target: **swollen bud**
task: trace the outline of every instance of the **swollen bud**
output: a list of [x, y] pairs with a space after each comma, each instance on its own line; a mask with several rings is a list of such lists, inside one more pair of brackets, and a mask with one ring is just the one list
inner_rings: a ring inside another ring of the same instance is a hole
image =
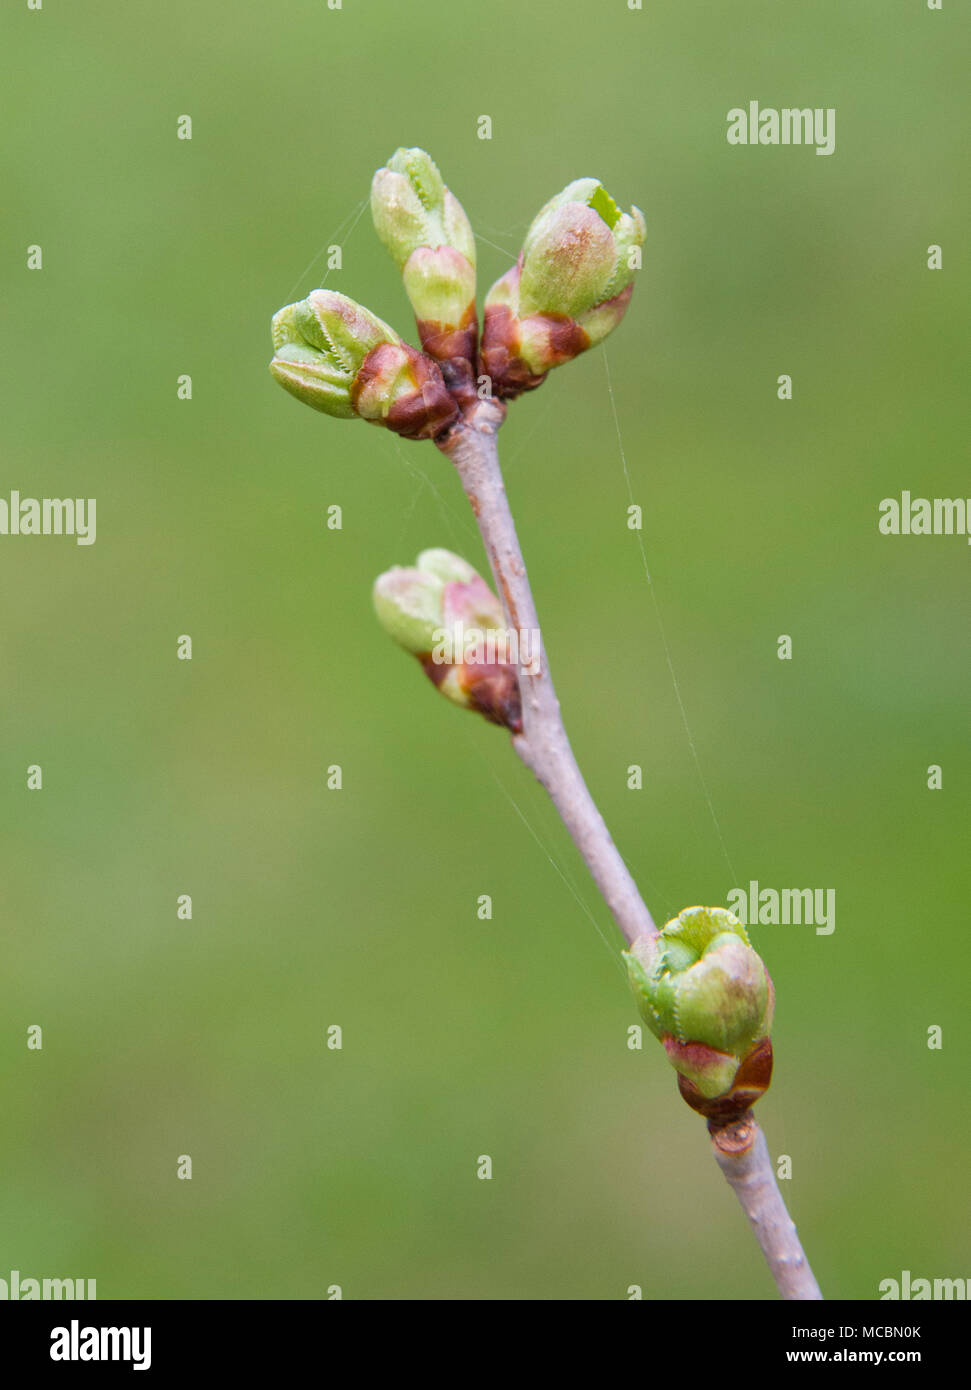
[[481, 358], [482, 368], [491, 378], [494, 395], [510, 397], [539, 385], [550, 370], [600, 342], [618, 325], [627, 310], [646, 232], [643, 214], [635, 207], [623, 214], [597, 179], [579, 179], [547, 203], [531, 224], [517, 263], [491, 289], [486, 299]]
[[[470, 382], [476, 349], [478, 324], [475, 307], [475, 245], [471, 226], [462, 206], [444, 184], [437, 167], [425, 150], [399, 148], [384, 167], [377, 171], [372, 182], [371, 203], [374, 228], [402, 271], [405, 288], [414, 311], [423, 350], [439, 363], [463, 363], [461, 378]], [[445, 373], [451, 387], [459, 384]]]
[[738, 919], [722, 908], [690, 907], [655, 934], [639, 937], [625, 955], [631, 986], [644, 1022], [661, 1041], [679, 1076], [679, 1088], [687, 1103], [719, 1124], [738, 1118], [767, 1088], [771, 1077], [772, 1053], [769, 1037], [774, 1001], [773, 986], [764, 965]]
[[272, 318], [273, 357], [269, 369], [276, 380], [300, 400], [337, 418], [363, 418], [411, 439], [436, 438], [453, 422], [458, 412], [435, 363], [405, 343], [387, 324], [344, 295], [318, 288], [303, 301], [283, 307]]
[[432, 683], [449, 699], [464, 708], [475, 709], [491, 721], [518, 733], [522, 730], [521, 705], [516, 666], [504, 658], [507, 647], [502, 609], [498, 599], [470, 564], [445, 549], [422, 551], [414, 568], [395, 567], [378, 577], [373, 590], [374, 609], [383, 628], [396, 642], [417, 657]]

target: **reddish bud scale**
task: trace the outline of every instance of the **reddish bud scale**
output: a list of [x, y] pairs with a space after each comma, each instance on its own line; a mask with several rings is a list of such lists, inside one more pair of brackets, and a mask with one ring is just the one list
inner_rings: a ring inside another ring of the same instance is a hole
[[351, 389], [351, 401], [355, 408], [362, 395], [372, 383], [380, 382], [387, 372], [389, 361], [393, 362], [403, 349], [407, 354], [415, 389], [398, 396], [381, 421], [394, 432], [411, 440], [436, 439], [453, 423], [458, 414], [458, 407], [446, 388], [439, 367], [421, 352], [407, 346], [403, 348], [390, 344], [381, 344], [365, 356]]
[[[680, 1093], [690, 1107], [707, 1118], [711, 1130], [735, 1123], [763, 1095], [770, 1085], [773, 1066], [773, 1053], [771, 1040], [767, 1037], [758, 1042], [741, 1062], [731, 1089], [723, 1095], [712, 1099], [705, 1099], [691, 1080], [679, 1072], [678, 1081]], [[675, 1049], [705, 1048], [703, 1044], [681, 1044], [667, 1035], [662, 1041], [670, 1057]]]
[[478, 322], [475, 304], [473, 300], [457, 326], [430, 319], [416, 320], [420, 341], [424, 352], [439, 365], [446, 388], [460, 407], [465, 408], [476, 401], [475, 367], [478, 342]]
[[480, 353], [480, 363], [483, 373], [489, 377], [493, 396], [502, 399], [511, 399], [526, 391], [535, 389], [543, 383], [546, 373], [534, 374], [518, 356], [519, 338], [517, 321], [506, 305], [492, 305], [485, 308], [482, 345]]
[[437, 362], [444, 363], [460, 357], [471, 364], [475, 359], [478, 335], [478, 323], [474, 300], [469, 305], [459, 324], [453, 325], [430, 319], [416, 320], [419, 335], [423, 350]]
[[522, 732], [522, 715], [521, 698], [516, 667], [506, 663], [453, 664], [434, 661], [430, 654], [419, 656], [419, 662], [432, 682], [437, 688], [451, 671], [458, 670], [460, 684], [472, 706], [490, 722], [505, 728], [515, 735]]
[[480, 358], [482, 369], [491, 380], [493, 394], [503, 399], [509, 399], [541, 385], [550, 369], [573, 359], [589, 347], [589, 336], [581, 325], [568, 316], [559, 314], [531, 315], [528, 321], [533, 331], [542, 330], [546, 340], [544, 356], [549, 365], [543, 373], [534, 373], [520, 355], [520, 323], [506, 305], [491, 305], [485, 309], [482, 348]]

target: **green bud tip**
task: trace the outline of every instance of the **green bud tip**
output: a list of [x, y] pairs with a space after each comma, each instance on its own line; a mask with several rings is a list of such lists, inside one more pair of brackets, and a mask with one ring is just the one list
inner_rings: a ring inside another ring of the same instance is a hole
[[[477, 710], [490, 720], [515, 732], [521, 732], [521, 705], [516, 667], [507, 661], [494, 659], [486, 644], [505, 631], [501, 604], [482, 577], [462, 558], [445, 549], [432, 549], [421, 552], [414, 567], [395, 567], [378, 577], [373, 587], [373, 602], [378, 619], [385, 631], [406, 650], [415, 655], [438, 690], [459, 707]], [[474, 648], [478, 637], [481, 650]], [[464, 639], [457, 647], [456, 637]]]
[[661, 1042], [678, 1073], [682, 1093], [693, 1107], [720, 1120], [738, 1115], [766, 1089], [771, 1072], [771, 1045], [768, 1040], [775, 995], [769, 974], [738, 919], [722, 908], [688, 907], [656, 934], [642, 936], [624, 953], [631, 986], [644, 1021]]
[[399, 148], [384, 167], [376, 172], [372, 181], [371, 200], [372, 217], [377, 234], [401, 270], [415, 249], [422, 247], [451, 247], [462, 254], [474, 270], [476, 261], [474, 236], [468, 218], [459, 202], [444, 184], [439, 170], [427, 152], [418, 148]]

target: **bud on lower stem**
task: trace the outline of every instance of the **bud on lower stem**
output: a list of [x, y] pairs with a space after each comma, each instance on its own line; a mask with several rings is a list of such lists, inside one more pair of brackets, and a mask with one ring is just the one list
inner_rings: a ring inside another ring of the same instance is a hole
[[517, 667], [508, 661], [495, 658], [495, 651], [504, 652], [507, 644], [498, 645], [505, 631], [502, 609], [498, 599], [470, 564], [445, 549], [422, 551], [414, 568], [395, 567], [380, 576], [374, 584], [373, 599], [378, 618], [387, 633], [400, 645], [417, 657], [436, 688], [456, 705], [476, 711], [513, 732], [521, 732], [521, 706]]
[[625, 215], [596, 179], [580, 179], [571, 184], [544, 206], [532, 223], [517, 262], [491, 289], [486, 299], [481, 356], [482, 370], [491, 377], [493, 393], [508, 398], [540, 385], [548, 371], [602, 341], [622, 319], [627, 308], [645, 234], [644, 215], [635, 207]]
[[679, 1087], [685, 1100], [713, 1122], [726, 1123], [738, 1117], [767, 1089], [771, 1077], [772, 1053], [769, 1037], [774, 1001], [773, 985], [762, 961], [751, 945], [743, 926], [731, 913], [719, 908], [692, 907], [684, 910], [658, 933], [640, 937], [625, 954], [631, 986], [644, 1021], [662, 1043], [679, 1076]]
[[437, 364], [404, 342], [386, 323], [344, 295], [322, 289], [313, 291], [307, 299], [280, 309], [271, 321], [274, 355], [270, 365], [271, 374], [289, 392], [316, 409], [341, 419], [358, 417], [386, 427], [408, 439], [436, 438], [457, 418], [458, 408], [447, 390]]

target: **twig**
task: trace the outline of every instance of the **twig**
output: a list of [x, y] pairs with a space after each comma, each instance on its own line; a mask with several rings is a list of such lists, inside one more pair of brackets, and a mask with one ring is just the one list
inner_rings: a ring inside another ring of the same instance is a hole
[[[455, 465], [479, 526], [509, 630], [519, 635], [530, 632], [532, 661], [520, 664], [519, 677], [523, 711], [523, 731], [512, 739], [518, 754], [548, 792], [628, 944], [657, 928], [592, 798], [573, 755], [548, 667], [533, 599], [498, 460], [496, 435], [506, 413], [503, 404], [487, 399], [472, 406], [439, 445]], [[783, 1298], [806, 1300], [822, 1298], [775, 1180], [765, 1138], [750, 1110], [739, 1121], [711, 1130], [716, 1159], [744, 1210]]]
[[505, 415], [504, 407], [490, 400], [478, 403], [442, 447], [456, 467], [478, 523], [510, 631], [533, 634], [532, 661], [520, 667], [520, 686], [523, 708], [523, 732], [512, 739], [518, 754], [547, 790], [628, 944], [639, 936], [656, 931], [655, 923], [610, 835], [579, 770], [561, 719], [559, 704], [547, 665], [534, 603], [498, 461], [496, 433]]
[[819, 1300], [823, 1297], [805, 1255], [777, 1184], [765, 1137], [752, 1112], [748, 1111], [735, 1123], [712, 1131], [712, 1140], [716, 1161], [736, 1195], [751, 1226], [782, 1297], [786, 1300]]

